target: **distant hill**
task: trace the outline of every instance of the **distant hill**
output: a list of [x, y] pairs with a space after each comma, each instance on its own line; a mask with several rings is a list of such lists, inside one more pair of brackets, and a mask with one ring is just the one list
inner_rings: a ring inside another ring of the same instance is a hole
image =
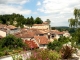
[[65, 26], [57, 26], [53, 27], [50, 28], [54, 29], [69, 29], [69, 27]]
[[69, 31], [71, 33], [75, 32], [76, 29], [74, 28], [70, 28], [66, 26], [58, 26], [56, 27], [52, 27], [51, 26], [52, 30], [56, 29], [60, 31]]
[[70, 27], [64, 26], [58, 26], [54, 28], [64, 28], [68, 29]]

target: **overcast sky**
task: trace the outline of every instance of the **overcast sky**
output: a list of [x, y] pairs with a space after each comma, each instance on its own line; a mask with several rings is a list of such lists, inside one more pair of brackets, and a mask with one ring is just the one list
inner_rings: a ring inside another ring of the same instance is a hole
[[21, 14], [26, 18], [32, 16], [35, 18], [36, 17], [40, 17], [44, 22], [46, 19], [50, 19], [51, 21], [51, 26], [68, 26], [69, 25], [68, 20], [69, 18], [74, 17], [73, 14], [73, 10], [76, 8], [80, 9], [80, 0], [0, 0], [0, 15], [3, 14], [8, 14], [17, 13]]

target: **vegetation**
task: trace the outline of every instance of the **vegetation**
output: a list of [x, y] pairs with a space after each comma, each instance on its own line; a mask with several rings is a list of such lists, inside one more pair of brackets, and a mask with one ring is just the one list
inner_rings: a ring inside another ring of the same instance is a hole
[[68, 59], [72, 58], [72, 54], [74, 51], [75, 50], [71, 48], [73, 47], [65, 46], [63, 47], [62, 48], [60, 52], [61, 52], [61, 58], [64, 59]]
[[74, 47], [78, 47], [80, 50], [80, 28], [78, 28], [75, 33], [72, 34], [72, 38], [73, 42], [76, 42], [76, 46]]
[[52, 30], [56, 30], [54, 29], [61, 31], [67, 31], [72, 34], [73, 33], [76, 31], [76, 28], [72, 28], [66, 27], [62, 26], [64, 27], [51, 27]]
[[35, 23], [38, 24], [42, 24], [44, 22], [40, 19], [42, 18], [37, 17], [35, 20]]
[[58, 52], [50, 50], [34, 50], [36, 51], [32, 51], [32, 54], [30, 58], [26, 60], [59, 60], [61, 56], [60, 57], [60, 53], [59, 55]]
[[22, 39], [18, 38], [16, 38], [16, 37], [12, 35], [9, 35], [7, 36], [0, 41], [1, 43], [1, 48], [8, 47], [10, 49], [19, 47], [23, 47], [24, 45], [22, 41]]
[[76, 47], [78, 47], [79, 49], [80, 43], [80, 9], [76, 9], [78, 8], [74, 9], [74, 14], [75, 18], [73, 19], [74, 18], [69, 19], [69, 24], [71, 28], [75, 28], [75, 31], [72, 35], [72, 39], [75, 43], [76, 41]]
[[67, 43], [71, 41], [70, 39], [62, 36], [62, 38], [61, 36], [58, 40], [54, 40], [54, 41], [49, 43], [48, 45], [48, 49], [59, 51], [60, 51], [61, 47], [62, 49], [63, 44]]
[[[42, 50], [35, 50], [30, 53], [32, 53], [30, 57], [31, 58], [26, 59], [29, 60], [59, 60], [60, 58], [65, 59], [71, 58], [71, 56], [74, 50], [71, 48], [75, 47], [80, 48], [80, 9], [76, 9], [75, 8], [74, 13], [75, 18], [70, 18], [69, 21], [70, 25], [69, 23], [70, 28], [66, 27], [67, 28], [60, 28], [52, 27], [53, 29], [57, 29], [61, 31], [66, 30], [68, 30], [71, 34], [72, 32], [71, 37], [72, 35], [71, 39], [70, 37], [65, 38], [67, 37], [61, 36], [58, 40], [54, 40], [54, 41], [49, 43], [47, 47], [48, 47], [48, 49]], [[2, 56], [10, 54], [19, 53], [23, 48], [24, 50], [26, 46], [27, 49], [26, 45], [24, 45], [22, 40], [19, 38], [17, 38], [12, 35], [9, 35], [4, 38], [0, 40], [0, 56]], [[44, 22], [41, 20], [42, 19], [38, 17], [35, 19], [31, 16], [32, 17], [24, 18], [24, 16], [21, 16], [23, 15], [12, 13], [14, 14], [8, 15], [0, 15], [0, 23], [10, 25], [8, 24], [13, 25], [14, 25], [18, 27], [21, 27], [22, 28], [24, 24], [30, 26], [30, 28], [33, 24], [37, 23], [35, 24], [40, 24]], [[63, 44], [69, 43], [67, 42], [71, 42], [72, 47], [66, 46], [63, 47]], [[49, 23], [47, 24], [50, 24], [50, 20], [48, 19], [45, 21]], [[16, 22], [18, 23], [14, 24], [15, 20]], [[20, 58], [21, 60], [21, 55]]]
[[23, 50], [24, 45], [25, 46], [22, 41], [22, 39], [18, 38], [16, 38], [16, 37], [12, 35], [9, 35], [4, 38], [0, 40], [0, 56], [8, 55], [9, 54], [19, 52], [22, 50]]
[[0, 15], [0, 23], [10, 25], [15, 25], [15, 26], [23, 28], [24, 26], [23, 25], [33, 26], [31, 25], [36, 24], [40, 24], [44, 22], [40, 19], [42, 18], [36, 17], [36, 18], [35, 20], [32, 16], [30, 17], [24, 18], [24, 16], [22, 15], [13, 13], [13, 14]]
[[76, 28], [80, 27], [80, 9], [75, 8], [74, 10], [74, 14], [75, 18], [70, 18], [69, 21], [69, 26], [72, 28]]

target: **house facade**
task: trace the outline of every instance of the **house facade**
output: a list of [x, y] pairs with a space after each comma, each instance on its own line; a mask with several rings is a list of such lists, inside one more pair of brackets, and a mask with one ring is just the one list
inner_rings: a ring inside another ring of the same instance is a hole
[[49, 25], [41, 24], [35, 24], [31, 27], [33, 28], [42, 29], [48, 29], [49, 31]]

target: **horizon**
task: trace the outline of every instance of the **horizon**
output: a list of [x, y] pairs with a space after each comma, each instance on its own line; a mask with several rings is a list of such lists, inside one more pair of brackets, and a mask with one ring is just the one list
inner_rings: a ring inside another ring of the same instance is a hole
[[80, 0], [10, 0], [4, 1], [6, 0], [1, 0], [0, 3], [0, 15], [7, 14], [13, 14], [11, 13], [21, 14], [26, 18], [31, 16], [35, 17], [33, 18], [40, 17], [44, 22], [46, 19], [50, 19], [51, 23], [50, 25], [53, 26], [65, 26], [69, 27], [68, 19], [73, 18], [74, 17], [73, 12], [75, 8], [80, 8]]

